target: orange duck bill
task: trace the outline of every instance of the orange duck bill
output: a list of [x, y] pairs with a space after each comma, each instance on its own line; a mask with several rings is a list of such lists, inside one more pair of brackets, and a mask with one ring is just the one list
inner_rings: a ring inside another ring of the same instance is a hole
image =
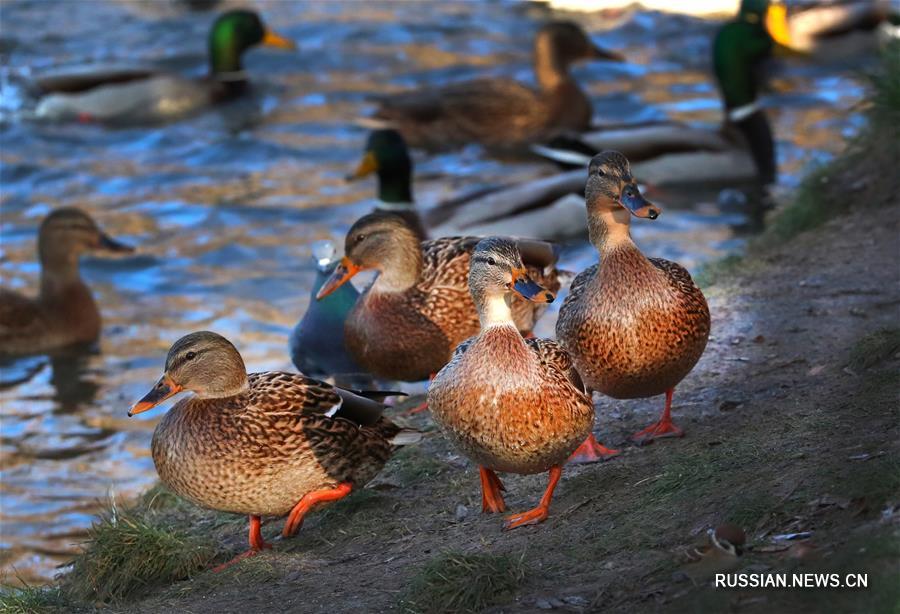
[[182, 391], [182, 387], [171, 380], [168, 375], [163, 375], [153, 388], [139, 401], [132, 406], [128, 413], [129, 417], [146, 411], [154, 407], [166, 399]]
[[513, 269], [512, 276], [511, 289], [524, 298], [531, 301], [539, 303], [551, 303], [555, 298], [554, 294], [530, 278], [524, 269]]
[[332, 293], [362, 270], [362, 268], [356, 265], [345, 256], [334, 270], [331, 275], [322, 286], [316, 295], [316, 299], [320, 300]]

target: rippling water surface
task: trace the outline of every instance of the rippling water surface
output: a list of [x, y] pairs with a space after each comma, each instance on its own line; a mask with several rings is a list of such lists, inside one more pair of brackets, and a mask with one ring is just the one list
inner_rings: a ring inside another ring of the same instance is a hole
[[[364, 95], [485, 74], [530, 79], [530, 35], [549, 13], [540, 6], [509, 3], [253, 2], [269, 25], [299, 42], [295, 53], [254, 49], [245, 60], [256, 87], [254, 99], [162, 127], [111, 130], [93, 125], [42, 125], [26, 119], [33, 104], [24, 85], [30, 76], [48, 68], [90, 62], [138, 61], [194, 74], [205, 72], [206, 33], [213, 14], [189, 11], [176, 2], [46, 2], [34, 0], [0, 4], [0, 107], [2, 235], [0, 274], [4, 286], [34, 292], [39, 271], [35, 261], [35, 228], [52, 208], [74, 204], [87, 210], [113, 235], [139, 246], [136, 255], [116, 260], [85, 258], [82, 269], [103, 310], [104, 330], [99, 353], [76, 361], [35, 357], [2, 368], [2, 536], [0, 556], [5, 581], [47, 579], [73, 550], [103, 498], [135, 494], [156, 479], [147, 446], [159, 413], [128, 420], [124, 412], [160, 375], [166, 349], [180, 335], [198, 329], [213, 329], [234, 340], [251, 370], [291, 368], [286, 352], [286, 335], [304, 310], [313, 273], [308, 245], [313, 239], [336, 238], [367, 208], [374, 189], [372, 183], [346, 184], [342, 178], [357, 162], [366, 134], [349, 121], [369, 110]], [[597, 120], [612, 122], [670, 118], [718, 122], [717, 91], [708, 76], [708, 46], [714, 23], [653, 13], [637, 13], [614, 21], [599, 15], [577, 15], [599, 43], [627, 54], [628, 64], [597, 63], [575, 70], [594, 98]], [[783, 188], [793, 185], [811, 161], [830, 156], [860, 121], [854, 106], [863, 94], [851, 68], [796, 63], [778, 68], [768, 102], [779, 140]], [[639, 241], [650, 253], [677, 259], [691, 268], [740, 246], [743, 213], [717, 204], [716, 192], [659, 197], [668, 210], [658, 222], [635, 227]], [[463, 190], [533, 178], [554, 171], [538, 161], [500, 162], [473, 147], [453, 154], [417, 158], [416, 198], [426, 206]], [[564, 267], [578, 271], [594, 258], [588, 244], [575, 242], [565, 251]], [[552, 330], [552, 316], [540, 333]]]

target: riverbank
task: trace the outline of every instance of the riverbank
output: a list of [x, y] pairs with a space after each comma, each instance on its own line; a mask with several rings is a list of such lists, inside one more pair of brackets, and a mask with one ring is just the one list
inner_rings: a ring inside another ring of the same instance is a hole
[[[900, 386], [900, 277], [897, 256], [900, 227], [900, 179], [896, 174], [898, 94], [887, 85], [877, 88], [868, 130], [836, 161], [812, 175], [747, 254], [710, 268], [702, 277], [713, 316], [712, 338], [703, 359], [677, 392], [674, 417], [688, 435], [637, 449], [624, 440], [657, 416], [662, 399], [616, 402], [598, 397], [598, 437], [624, 454], [602, 465], [567, 467], [546, 523], [502, 534], [499, 517], [481, 514], [477, 472], [436, 433], [426, 413], [412, 423], [430, 434], [424, 443], [398, 453], [374, 485], [310, 517], [295, 540], [274, 541], [275, 548], [215, 575], [206, 568], [244, 549], [245, 519], [198, 509], [160, 489], [97, 525], [93, 540], [59, 587], [5, 594], [0, 611], [66, 610], [240, 612], [273, 609], [298, 612], [371, 611], [632, 611], [642, 609], [766, 612], [818, 610], [888, 612], [899, 602], [896, 569], [900, 558], [900, 416], [897, 403]], [[868, 573], [868, 589], [716, 589], [710, 584], [715, 573]], [[507, 502], [512, 511], [531, 507], [544, 489], [545, 476], [506, 476]], [[707, 528], [735, 524], [746, 532], [747, 544], [739, 557], [708, 547]], [[262, 529], [268, 539], [277, 535], [281, 522], [270, 522]], [[113, 605], [98, 605], [98, 595]]]

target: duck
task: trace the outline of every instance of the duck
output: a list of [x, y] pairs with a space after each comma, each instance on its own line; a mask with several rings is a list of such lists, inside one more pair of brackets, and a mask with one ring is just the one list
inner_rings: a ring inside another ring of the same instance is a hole
[[[684, 432], [671, 421], [671, 407], [675, 388], [693, 368], [703, 353], [710, 333], [710, 312], [704, 296], [686, 269], [673, 261], [646, 257], [632, 240], [630, 234], [630, 217], [656, 220], [662, 210], [645, 199], [638, 188], [626, 157], [619, 152], [607, 151], [595, 156], [590, 165], [586, 189], [587, 222], [590, 240], [599, 253], [599, 262], [577, 275], [560, 309], [556, 329], [558, 341], [570, 354], [587, 388], [615, 399], [645, 398], [665, 394], [665, 406], [659, 421], [633, 435], [633, 441], [642, 444], [664, 437], [681, 437]], [[618, 452], [601, 445], [592, 433], [572, 458], [573, 462], [593, 462], [614, 456]]]
[[469, 290], [478, 312], [480, 331], [457, 347], [450, 362], [439, 371], [429, 387], [427, 398], [434, 420], [452, 444], [479, 467], [482, 489], [482, 511], [488, 513], [505, 512], [502, 483], [496, 472], [527, 474], [549, 472], [549, 482], [537, 508], [507, 517], [502, 527], [506, 530], [542, 522], [548, 517], [550, 503], [566, 461], [592, 431], [595, 415], [592, 402], [570, 356], [556, 341], [542, 339], [525, 339], [519, 334], [511, 308], [513, 294], [525, 300], [549, 304], [556, 296], [529, 277], [515, 243], [505, 238], [491, 237], [479, 241], [472, 254], [468, 278]]
[[281, 535], [286, 538], [296, 534], [310, 509], [320, 504], [340, 500], [375, 477], [397, 447], [418, 440], [418, 434], [401, 428], [383, 416], [385, 405], [376, 398], [368, 398], [297, 373], [279, 372], [248, 373], [240, 353], [228, 339], [212, 331], [197, 331], [181, 337], [169, 348], [162, 377], [128, 412], [129, 417], [145, 412], [180, 392], [193, 392], [173, 405], [155, 427], [151, 444], [152, 458], [161, 481], [169, 490], [201, 507], [249, 516], [249, 549], [220, 568], [256, 554], [268, 547], [261, 533], [261, 516], [287, 517]]
[[379, 105], [373, 116], [359, 122], [369, 128], [393, 128], [399, 131], [412, 146], [432, 150], [452, 149], [475, 143], [492, 148], [507, 149], [550, 137], [559, 130], [584, 130], [590, 126], [593, 110], [589, 99], [569, 72], [570, 66], [578, 61], [604, 59], [614, 61], [624, 61], [620, 54], [597, 47], [579, 25], [569, 21], [553, 21], [540, 28], [534, 40], [534, 69], [538, 90], [513, 80], [485, 78], [453, 83], [440, 87], [371, 97]]
[[329, 240], [315, 241], [310, 247], [315, 265], [315, 276], [309, 299], [307, 310], [292, 331], [289, 338], [289, 351], [293, 364], [303, 374], [325, 380], [332, 379], [336, 382], [358, 383], [363, 379], [368, 386], [368, 379], [361, 368], [348, 353], [344, 341], [344, 322], [358, 300], [359, 292], [351, 283], [345, 284], [320, 302], [314, 297], [339, 264], [334, 244]]
[[93, 344], [99, 338], [102, 322], [100, 311], [90, 289], [79, 273], [79, 258], [87, 252], [103, 252], [112, 254], [131, 253], [135, 249], [105, 234], [87, 213], [75, 207], [67, 207], [54, 210], [43, 219], [39, 229], [37, 251], [41, 269], [39, 295], [31, 297], [0, 287], [0, 355], [17, 356], [50, 353], [78, 346]]
[[209, 33], [209, 75], [199, 79], [192, 79], [147, 68], [131, 67], [104, 70], [82, 69], [52, 74], [37, 79], [35, 84], [40, 96], [34, 112], [36, 118], [44, 120], [134, 124], [159, 122], [181, 117], [206, 107], [238, 98], [249, 90], [248, 77], [242, 63], [242, 53], [257, 45], [286, 49], [296, 49], [292, 41], [268, 29], [255, 11], [233, 10], [222, 14], [216, 19]]
[[517, 237], [530, 237], [545, 241], [563, 240], [584, 234], [583, 213], [583, 200], [571, 195], [583, 189], [584, 175], [582, 170], [564, 173], [522, 184], [494, 186], [456, 196], [423, 211], [417, 206], [413, 194], [414, 163], [407, 144], [401, 133], [393, 129], [376, 129], [369, 133], [362, 158], [354, 170], [346, 176], [348, 181], [357, 181], [374, 174], [377, 178], [377, 200], [373, 210], [393, 213], [404, 218], [421, 238], [467, 235], [487, 236], [500, 234]]
[[789, 36], [782, 7], [765, 0], [743, 0], [737, 16], [719, 28], [712, 44], [712, 64], [723, 102], [725, 120], [721, 126], [694, 126], [676, 122], [665, 122], [609, 128], [577, 135], [572, 133], [557, 136], [548, 142], [532, 145], [534, 152], [567, 168], [585, 168], [594, 155], [604, 150], [619, 150], [634, 163], [634, 172], [639, 180], [652, 186], [713, 182], [757, 182], [768, 186], [777, 180], [775, 147], [771, 126], [758, 100], [760, 86], [757, 67], [771, 55], [774, 45], [789, 45]]
[[[372, 212], [355, 221], [345, 237], [345, 257], [317, 293], [317, 300], [327, 297], [361, 271], [374, 269], [378, 274], [372, 285], [363, 292], [345, 321], [345, 342], [350, 354], [368, 373], [383, 379], [401, 381], [421, 381], [433, 376], [451, 357], [455, 346], [478, 331], [478, 316], [467, 287], [467, 280], [472, 252], [479, 241], [479, 237], [447, 237], [423, 242], [404, 218], [388, 212]], [[521, 249], [528, 251], [535, 277], [555, 292], [560, 284], [556, 267], [557, 252], [553, 245], [545, 242], [520, 240]], [[519, 330], [528, 335], [546, 307], [519, 300], [512, 307]]]

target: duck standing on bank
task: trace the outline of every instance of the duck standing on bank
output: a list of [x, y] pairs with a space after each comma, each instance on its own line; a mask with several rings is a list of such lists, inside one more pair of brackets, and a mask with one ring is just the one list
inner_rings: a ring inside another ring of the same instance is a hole
[[502, 512], [506, 509], [501, 491], [505, 489], [495, 471], [528, 474], [550, 471], [549, 484], [538, 506], [532, 510], [506, 518], [504, 529], [539, 523], [547, 518], [551, 500], [565, 461], [591, 431], [595, 410], [570, 357], [556, 342], [542, 339], [524, 339], [517, 330], [511, 308], [510, 295], [514, 293], [530, 301], [551, 302], [555, 295], [529, 279], [515, 244], [507, 239], [489, 238], [481, 241], [472, 254], [468, 282], [480, 321], [480, 332], [457, 347], [452, 359], [435, 377], [428, 391], [428, 403], [434, 419], [454, 445], [478, 465], [481, 479], [484, 512]]
[[86, 252], [132, 253], [134, 249], [115, 240], [100, 230], [92, 218], [78, 208], [61, 208], [50, 213], [41, 224], [38, 236], [38, 253], [41, 266], [40, 292], [36, 298], [30, 298], [6, 289], [0, 289], [0, 355], [17, 355], [38, 354], [96, 341], [101, 331], [101, 315], [90, 290], [80, 276], [79, 257]]
[[484, 79], [455, 83], [442, 87], [375, 97], [380, 106], [373, 117], [362, 121], [367, 126], [377, 128], [393, 128], [399, 131], [412, 146], [438, 150], [458, 147], [473, 143], [505, 149], [549, 138], [560, 130], [583, 131], [590, 127], [593, 112], [590, 100], [570, 74], [569, 67], [576, 62], [593, 59], [622, 60], [620, 55], [595, 46], [583, 29], [572, 22], [556, 21], [544, 25], [536, 35], [534, 45], [534, 68], [538, 89], [533, 89], [519, 82], [507, 79]]
[[[357, 301], [345, 323], [345, 341], [351, 356], [369, 373], [389, 380], [420, 381], [430, 377], [448, 362], [456, 345], [478, 331], [478, 316], [467, 286], [471, 254], [480, 239], [476, 237], [451, 237], [421, 242], [414, 229], [402, 218], [391, 213], [376, 212], [359, 219], [346, 234], [344, 259], [317, 295], [318, 300], [326, 297], [361, 271], [375, 269], [379, 276]], [[556, 267], [556, 252], [551, 244], [537, 241], [522, 241], [523, 245], [532, 253], [532, 262], [543, 260], [538, 271], [543, 282], [554, 291], [559, 289]], [[528, 334], [546, 307], [521, 299], [512, 304], [516, 327], [524, 334]]]
[[[590, 165], [586, 190], [587, 217], [590, 240], [599, 253], [600, 261], [577, 276], [560, 310], [556, 331], [560, 343], [571, 355], [588, 389], [618, 399], [640, 398], [666, 394], [665, 408], [659, 421], [632, 436], [640, 444], [662, 437], [683, 436], [683, 431], [672, 423], [670, 411], [675, 386], [691, 371], [705, 349], [710, 330], [710, 315], [706, 300], [685, 269], [676, 263], [658, 258], [647, 258], [632, 241], [629, 228], [630, 217], [657, 219], [660, 209], [645, 200], [636, 185], [627, 159], [621, 153], [608, 151], [595, 156]], [[597, 443], [592, 434], [572, 459], [578, 462], [589, 462], [606, 458], [617, 453]]]
[[161, 481], [175, 493], [203, 507], [250, 516], [249, 550], [237, 558], [249, 557], [266, 547], [260, 529], [260, 516], [288, 516], [282, 532], [284, 537], [295, 535], [312, 506], [342, 498], [371, 480], [385, 464], [396, 446], [418, 440], [418, 433], [403, 430], [383, 417], [384, 404], [298, 374], [281, 372], [247, 373], [241, 355], [229, 341], [216, 333], [201, 331], [184, 336], [173, 344], [166, 358], [165, 373], [149, 393], [131, 408], [129, 416], [146, 411], [168, 398], [185, 390], [195, 394], [174, 404], [157, 426], [152, 439], [152, 456]]
[[135, 123], [156, 122], [180, 117], [205, 107], [237, 98], [248, 91], [248, 79], [242, 63], [242, 54], [250, 48], [259, 45], [288, 49], [296, 48], [293, 42], [267, 29], [255, 11], [235, 10], [223, 14], [214, 22], [209, 34], [209, 75], [199, 80], [147, 69], [65, 72], [38, 79], [36, 85], [43, 96], [37, 104], [35, 115], [43, 119], [93, 121], [111, 123]]

